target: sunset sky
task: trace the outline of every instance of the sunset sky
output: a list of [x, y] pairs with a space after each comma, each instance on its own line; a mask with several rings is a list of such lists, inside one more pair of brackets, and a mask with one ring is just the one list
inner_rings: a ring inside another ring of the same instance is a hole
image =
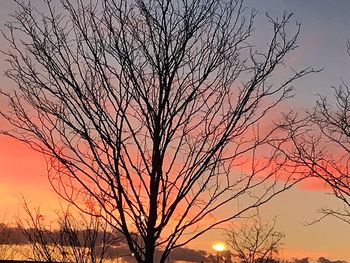
[[[350, 0], [246, 0], [245, 5], [249, 8], [254, 8], [259, 12], [255, 22], [255, 38], [258, 44], [263, 42], [266, 33], [271, 32], [271, 26], [266, 21], [264, 14], [267, 12], [273, 17], [279, 16], [285, 11], [294, 13], [294, 20], [301, 23], [301, 34], [298, 42], [299, 47], [288, 60], [289, 65], [298, 68], [309, 66], [324, 69], [321, 73], [310, 75], [295, 83], [295, 97], [287, 102], [286, 107], [300, 111], [313, 106], [318, 94], [331, 95], [331, 85], [336, 86], [343, 80], [350, 82], [350, 60], [346, 52], [346, 42], [350, 37]], [[293, 189], [284, 193], [261, 209], [262, 216], [267, 219], [277, 216], [277, 224], [276, 229], [285, 233], [284, 248], [281, 253], [286, 257], [326, 257], [330, 259], [338, 259], [350, 261], [350, 225], [344, 223], [332, 218], [326, 218], [322, 222], [308, 226], [305, 225], [320, 216], [318, 210], [323, 207], [340, 207], [342, 204], [329, 195], [323, 183], [315, 181], [306, 181]], [[24, 145], [4, 136], [0, 136], [0, 219], [4, 217], [11, 222], [14, 214], [20, 213], [19, 203], [23, 196], [33, 204], [39, 204], [46, 212], [57, 207], [57, 197], [51, 190], [46, 175], [46, 166], [43, 156], [33, 151]], [[209, 249], [215, 240], [224, 240], [219, 231], [207, 235], [193, 242], [192, 247], [198, 249]], [[0, 28], [4, 28], [3, 24], [9, 20], [8, 14], [13, 13], [15, 5], [9, 0], [2, 0], [0, 10]], [[15, 85], [0, 74], [0, 88]], [[6, 64], [1, 58], [0, 63], [1, 72], [5, 70]], [[6, 44], [1, 38], [0, 43], [0, 49], [6, 49]], [[5, 104], [0, 97], [0, 108]], [[4, 125], [0, 120], [0, 129]]]

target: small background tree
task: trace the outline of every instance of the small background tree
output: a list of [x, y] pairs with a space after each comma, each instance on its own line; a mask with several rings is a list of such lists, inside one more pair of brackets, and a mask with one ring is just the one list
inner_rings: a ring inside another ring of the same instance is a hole
[[242, 263], [257, 263], [278, 262], [278, 255], [282, 245], [282, 241], [285, 235], [275, 229], [276, 218], [270, 223], [263, 222], [260, 216], [257, 216], [243, 225], [238, 226], [233, 224], [226, 232], [227, 239], [226, 241], [232, 250], [233, 256], [241, 260]]
[[17, 219], [17, 225], [27, 240], [30, 247], [27, 254], [23, 255], [26, 258], [37, 261], [54, 262], [88, 262], [93, 263], [102, 262], [111, 257], [110, 253], [115, 247], [119, 246], [123, 238], [117, 233], [113, 233], [106, 222], [100, 218], [93, 216], [89, 216], [73, 212], [69, 209], [58, 211], [56, 215], [58, 217], [53, 221], [49, 222], [45, 220], [45, 216], [41, 214], [39, 208], [33, 209], [29, 207], [27, 202], [24, 202], [23, 207], [27, 217]]
[[[287, 136], [292, 140], [286, 140], [285, 155], [290, 161], [291, 165], [299, 166], [306, 176], [323, 180], [328, 188], [334, 196], [342, 202], [343, 208], [335, 209], [331, 207], [325, 207], [321, 209], [323, 216], [319, 220], [326, 216], [334, 216], [345, 222], [350, 223], [350, 172], [349, 168], [350, 160], [350, 88], [346, 81], [342, 81], [342, 84], [337, 87], [332, 87], [333, 93], [333, 97], [328, 97], [320, 94], [315, 107], [307, 112], [306, 117], [300, 118], [297, 114], [291, 113], [285, 116], [286, 121], [282, 126], [288, 134]], [[348, 53], [350, 56], [350, 45], [348, 41], [347, 48]], [[279, 146], [280, 149], [284, 148]]]

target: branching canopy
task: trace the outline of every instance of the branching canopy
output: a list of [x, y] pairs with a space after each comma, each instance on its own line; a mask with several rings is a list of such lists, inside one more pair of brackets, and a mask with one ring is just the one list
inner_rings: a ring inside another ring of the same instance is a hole
[[[5, 35], [10, 47], [4, 52], [10, 65], [6, 75], [17, 83], [17, 90], [2, 90], [1, 94], [8, 99], [8, 107], [0, 113], [11, 124], [1, 132], [22, 141], [46, 155], [50, 182], [59, 194], [82, 210], [102, 217], [124, 235], [138, 262], [152, 262], [155, 246], [164, 250], [160, 263], [164, 261], [172, 249], [184, 245], [212, 228], [233, 218], [250, 209], [258, 206], [295, 183], [292, 173], [280, 175], [285, 159], [278, 156], [279, 152], [268, 146], [278, 136], [277, 129], [272, 123], [262, 129], [259, 125], [280, 102], [291, 96], [293, 81], [309, 73], [313, 69], [293, 70], [288, 77], [284, 63], [286, 56], [295, 49], [299, 30], [299, 24], [289, 32], [291, 14], [285, 14], [279, 19], [268, 18], [272, 26], [271, 40], [258, 51], [250, 41], [256, 11], [249, 12], [240, 0], [144, 0], [107, 0], [75, 1], [61, 0], [60, 7], [54, 1], [46, 0], [42, 7], [35, 7], [18, 1], [19, 11], [13, 15], [14, 21], [7, 25], [9, 30]], [[232, 205], [233, 199], [240, 202], [239, 208], [228, 215], [219, 212]], [[274, 71], [284, 77], [279, 77], [280, 83], [271, 83]]]

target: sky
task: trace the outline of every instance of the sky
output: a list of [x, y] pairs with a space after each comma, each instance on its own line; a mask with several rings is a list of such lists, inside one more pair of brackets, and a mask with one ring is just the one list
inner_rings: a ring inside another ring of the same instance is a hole
[[[313, 106], [318, 94], [331, 96], [331, 86], [337, 86], [342, 78], [346, 81], [349, 75], [350, 59], [346, 53], [346, 42], [350, 37], [350, 1], [346, 0], [246, 0], [245, 5], [249, 8], [255, 8], [258, 12], [255, 23], [255, 36], [257, 41], [264, 39], [267, 31], [272, 29], [266, 21], [265, 15], [266, 11], [273, 17], [279, 16], [285, 11], [294, 13], [293, 19], [301, 23], [301, 33], [298, 42], [299, 47], [289, 61], [294, 67], [301, 68], [307, 66], [312, 66], [316, 68], [323, 68], [322, 72], [305, 78], [295, 83], [295, 97], [289, 101], [288, 107], [295, 109], [302, 110]], [[261, 208], [262, 216], [267, 219], [277, 217], [276, 229], [285, 233], [284, 248], [281, 253], [286, 257], [323, 257], [350, 261], [350, 226], [333, 218], [326, 218], [322, 222], [307, 226], [307, 223], [320, 216], [318, 210], [324, 206], [335, 207], [342, 205], [336, 200], [330, 196], [322, 183], [312, 181], [303, 184], [283, 194], [265, 206]], [[47, 211], [57, 206], [58, 199], [52, 191], [46, 177], [46, 166], [43, 156], [33, 151], [26, 146], [6, 137], [0, 136], [0, 219], [4, 216], [10, 220], [14, 214], [22, 212], [19, 205], [22, 195], [33, 204], [38, 204]], [[219, 231], [196, 240], [190, 245], [194, 248], [209, 249], [214, 241], [225, 239]], [[13, 12], [14, 5], [11, 0], [2, 0], [0, 11], [0, 28], [4, 28], [3, 24], [8, 20], [8, 14]], [[0, 87], [6, 87], [13, 84], [0, 74]], [[0, 70], [5, 71], [5, 64], [0, 54]], [[1, 48], [7, 47], [1, 38], [0, 43]], [[0, 107], [5, 103], [0, 98]]]

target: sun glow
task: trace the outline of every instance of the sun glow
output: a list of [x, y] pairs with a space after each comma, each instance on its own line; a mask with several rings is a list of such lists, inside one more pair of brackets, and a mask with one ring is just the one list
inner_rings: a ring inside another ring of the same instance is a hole
[[212, 248], [217, 252], [221, 252], [225, 250], [225, 244], [221, 242], [220, 242], [213, 244]]

